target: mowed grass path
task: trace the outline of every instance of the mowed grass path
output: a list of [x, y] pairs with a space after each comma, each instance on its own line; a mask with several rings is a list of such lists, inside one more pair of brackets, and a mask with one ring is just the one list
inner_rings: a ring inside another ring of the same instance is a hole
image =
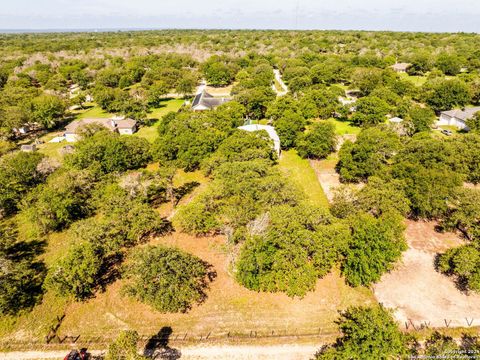
[[311, 204], [327, 208], [329, 207], [327, 198], [320, 184], [314, 171], [310, 165], [308, 160], [300, 157], [295, 150], [289, 150], [287, 151], [283, 151], [279, 163], [280, 167], [291, 181], [299, 187], [304, 192], [307, 197], [307, 199]]

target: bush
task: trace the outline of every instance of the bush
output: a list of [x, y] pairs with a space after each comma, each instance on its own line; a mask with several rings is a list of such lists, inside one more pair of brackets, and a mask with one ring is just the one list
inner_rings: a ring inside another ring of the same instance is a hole
[[186, 312], [195, 304], [200, 303], [205, 300], [208, 281], [211, 276], [209, 265], [194, 256], [174, 248], [148, 246], [134, 251], [131, 255], [124, 272], [127, 284], [124, 288], [125, 293], [151, 306], [161, 312]]

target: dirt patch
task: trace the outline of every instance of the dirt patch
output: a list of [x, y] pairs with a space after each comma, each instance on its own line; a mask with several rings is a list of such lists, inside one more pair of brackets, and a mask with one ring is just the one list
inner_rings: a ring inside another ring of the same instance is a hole
[[461, 245], [463, 241], [455, 233], [439, 233], [435, 231], [436, 224], [432, 222], [418, 222], [408, 221], [406, 235], [409, 248], [403, 255], [402, 260], [397, 265], [395, 270], [383, 276], [381, 281], [374, 286], [374, 292], [378, 301], [388, 307], [395, 309], [395, 317], [403, 324], [411, 321], [417, 326], [424, 324], [434, 327], [444, 327], [448, 325], [452, 327], [466, 327], [470, 325], [480, 325], [480, 295], [467, 295], [459, 291], [455, 286], [453, 280], [435, 271], [434, 260], [436, 252], [442, 252], [449, 248]]
[[[340, 181], [340, 177], [335, 168], [338, 161], [336, 154], [333, 154], [331, 158], [323, 160], [310, 160], [310, 165], [314, 170], [317, 177], [326, 195], [329, 202], [332, 203], [335, 193], [335, 189], [336, 189], [343, 185]], [[351, 184], [347, 185], [354, 188], [359, 189], [365, 184]]]

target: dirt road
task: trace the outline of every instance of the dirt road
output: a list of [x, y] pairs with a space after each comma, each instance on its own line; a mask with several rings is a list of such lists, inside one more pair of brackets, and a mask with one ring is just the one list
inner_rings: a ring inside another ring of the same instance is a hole
[[275, 76], [275, 78], [282, 88], [282, 91], [278, 91], [275, 85], [272, 85], [272, 89], [277, 93], [277, 96], [283, 96], [287, 94], [288, 92], [288, 88], [286, 84], [284, 83], [280, 72], [278, 69], [274, 69], [273, 71]]
[[[238, 345], [198, 346], [193, 346], [179, 349], [179, 357], [175, 358], [185, 360], [264, 360], [270, 359], [283, 360], [306, 360], [311, 358], [320, 347], [320, 345], [290, 345], [281, 345], [259, 346]], [[68, 351], [28, 351], [26, 352], [20, 352], [0, 353], [0, 360], [32, 360], [63, 359]], [[103, 351], [91, 351], [92, 355], [100, 355]]]

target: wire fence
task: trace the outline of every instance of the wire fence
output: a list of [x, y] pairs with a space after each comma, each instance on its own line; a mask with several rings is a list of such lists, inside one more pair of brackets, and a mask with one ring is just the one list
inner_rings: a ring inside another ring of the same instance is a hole
[[[327, 339], [333, 339], [339, 333], [330, 331], [325, 331], [320, 328], [316, 331], [301, 332], [296, 329], [292, 329], [264, 331], [254, 330], [243, 332], [208, 332], [204, 333], [184, 332], [177, 332], [173, 331], [166, 336], [156, 335], [139, 335], [139, 345], [143, 347], [148, 343], [161, 343], [166, 344], [171, 343], [175, 344], [198, 343], [214, 343], [218, 341], [226, 341], [230, 343], [241, 343], [246, 341], [276, 339], [298, 339], [302, 338]], [[43, 339], [24, 339], [20, 338], [5, 340], [0, 340], [0, 348], [12, 351], [17, 349], [42, 350], [48, 350], [59, 349], [69, 347], [96, 349], [105, 349], [114, 339], [109, 335], [88, 336], [76, 335], [64, 335], [51, 333]]]

